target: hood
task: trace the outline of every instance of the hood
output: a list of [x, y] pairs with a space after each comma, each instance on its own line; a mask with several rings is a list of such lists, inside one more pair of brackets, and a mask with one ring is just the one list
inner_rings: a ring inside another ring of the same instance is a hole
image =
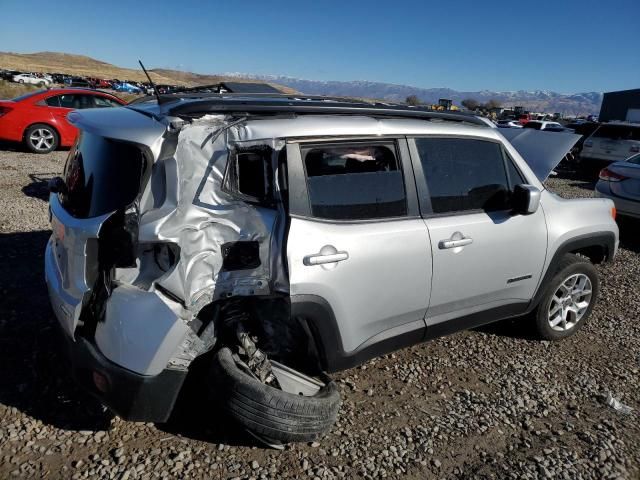
[[510, 128], [508, 129], [500, 129], [500, 133], [505, 137], [518, 152], [528, 164], [536, 176], [541, 182], [545, 181], [551, 172], [560, 162], [579, 140], [582, 136], [573, 133], [557, 132], [548, 132], [525, 128], [523, 129]]

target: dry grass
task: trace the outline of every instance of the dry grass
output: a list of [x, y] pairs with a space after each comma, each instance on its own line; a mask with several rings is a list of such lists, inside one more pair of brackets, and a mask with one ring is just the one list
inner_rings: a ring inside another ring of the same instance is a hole
[[29, 92], [40, 89], [38, 87], [31, 85], [8, 82], [0, 79], [0, 99], [11, 99]]
[[[20, 54], [8, 52], [0, 52], [0, 68], [31, 72], [63, 73], [81, 76], [146, 82], [147, 78], [140, 69], [133, 69], [123, 68], [85, 56], [54, 52], [41, 52], [29, 54]], [[246, 81], [250, 82], [256, 80], [237, 78], [232, 78], [215, 75], [203, 75], [173, 70], [156, 69], [149, 72], [153, 81], [158, 84], [170, 84], [190, 86], [212, 84], [218, 83], [225, 80], [240, 82]], [[286, 93], [295, 93], [293, 89], [275, 84], [271, 84], [276, 88]]]

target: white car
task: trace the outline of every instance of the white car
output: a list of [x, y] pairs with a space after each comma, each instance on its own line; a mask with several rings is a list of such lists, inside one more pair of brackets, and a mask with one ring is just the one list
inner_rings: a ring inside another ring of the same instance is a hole
[[589, 137], [585, 141], [580, 156], [582, 160], [590, 162], [609, 163], [626, 160], [630, 156], [640, 153], [640, 124], [636, 123], [622, 122], [604, 123]]
[[523, 127], [518, 121], [514, 120], [498, 120], [496, 125], [500, 128], [523, 128]]
[[23, 83], [37, 85], [42, 87], [45, 86], [52, 86], [52, 81], [46, 78], [40, 77], [34, 74], [28, 74], [21, 74], [13, 76], [13, 81], [19, 83]]
[[549, 131], [562, 132], [568, 130], [564, 126], [557, 122], [536, 120], [531, 120], [524, 125], [524, 128], [529, 128], [538, 130]]

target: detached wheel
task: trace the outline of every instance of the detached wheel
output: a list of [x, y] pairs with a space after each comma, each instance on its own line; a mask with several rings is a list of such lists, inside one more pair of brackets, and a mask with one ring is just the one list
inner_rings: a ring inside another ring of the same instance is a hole
[[27, 149], [34, 153], [42, 154], [51, 152], [57, 148], [59, 144], [59, 137], [57, 132], [50, 126], [43, 124], [36, 124], [31, 126], [25, 131], [24, 142]]
[[311, 441], [328, 432], [336, 420], [340, 404], [340, 397], [336, 384], [327, 378], [324, 386], [313, 396], [306, 396], [291, 394], [264, 384], [238, 368], [229, 348], [222, 348], [216, 355], [213, 366], [214, 382], [214, 394], [221, 399], [226, 410], [237, 422], [248, 430], [268, 439], [285, 443]]
[[589, 260], [572, 254], [568, 254], [563, 257], [556, 273], [546, 290], [535, 312], [535, 319], [537, 332], [543, 339], [552, 340], [558, 340], [573, 335], [586, 321], [590, 315], [596, 302], [599, 286], [599, 278], [596, 270]]

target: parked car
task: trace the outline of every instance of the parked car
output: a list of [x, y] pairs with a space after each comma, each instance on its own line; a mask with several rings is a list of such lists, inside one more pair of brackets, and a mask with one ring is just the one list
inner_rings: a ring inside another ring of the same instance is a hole
[[523, 127], [518, 121], [514, 120], [498, 120], [496, 125], [500, 128], [523, 128]]
[[568, 130], [559, 123], [551, 121], [547, 121], [531, 120], [526, 123], [522, 128], [528, 128], [538, 130], [548, 131], [555, 132], [563, 132]]
[[82, 77], [69, 77], [65, 79], [65, 85], [69, 87], [82, 88], [94, 88], [91, 82], [90, 82], [86, 79]]
[[603, 123], [584, 141], [582, 150], [580, 154], [580, 160], [585, 163], [590, 164], [605, 164], [625, 160], [629, 157], [640, 152], [640, 124], [629, 123], [625, 122]]
[[128, 93], [139, 94], [143, 92], [140, 88], [129, 83], [123, 82], [124, 83], [115, 84], [113, 85], [113, 89], [118, 92], [123, 92]]
[[599, 175], [599, 179], [596, 185], [595, 190], [597, 196], [611, 199], [615, 204], [618, 213], [622, 215], [640, 218], [640, 153], [624, 161], [620, 161], [612, 163], [600, 171]]
[[[307, 441], [325, 432], [335, 421], [340, 401], [337, 386], [324, 374], [352, 367], [376, 356], [455, 331], [515, 316], [535, 327], [540, 337], [553, 341], [573, 335], [586, 321], [596, 302], [600, 280], [592, 263], [613, 259], [619, 238], [611, 199], [561, 199], [544, 188], [542, 182], [564, 153], [545, 150], [540, 159], [532, 154], [526, 161], [498, 130], [474, 116], [332, 99], [298, 99], [286, 96], [211, 98], [194, 93], [161, 105], [149, 99], [120, 109], [75, 111], [68, 118], [82, 132], [66, 163], [64, 176], [51, 180], [50, 210], [53, 233], [45, 249], [45, 272], [51, 304], [67, 342], [76, 379], [124, 419], [166, 422], [194, 360], [207, 371], [198, 379], [240, 425], [271, 442]], [[518, 140], [540, 141], [538, 131]]]
[[13, 81], [14, 76], [22, 74], [22, 72], [13, 70], [5, 70], [0, 72], [0, 78], [7, 81]]
[[47, 153], [61, 146], [66, 147], [73, 145], [77, 135], [77, 129], [67, 121], [67, 116], [71, 110], [78, 109], [121, 106], [126, 103], [117, 97], [106, 93], [88, 90], [59, 88], [54, 89], [32, 92], [10, 100], [0, 100], [0, 140], [18, 142], [22, 142], [31, 151], [35, 153]]
[[41, 77], [31, 73], [24, 73], [13, 76], [12, 81], [18, 83], [23, 83], [28, 84], [37, 85], [41, 87], [48, 86], [52, 85], [53, 82], [47, 78]]

